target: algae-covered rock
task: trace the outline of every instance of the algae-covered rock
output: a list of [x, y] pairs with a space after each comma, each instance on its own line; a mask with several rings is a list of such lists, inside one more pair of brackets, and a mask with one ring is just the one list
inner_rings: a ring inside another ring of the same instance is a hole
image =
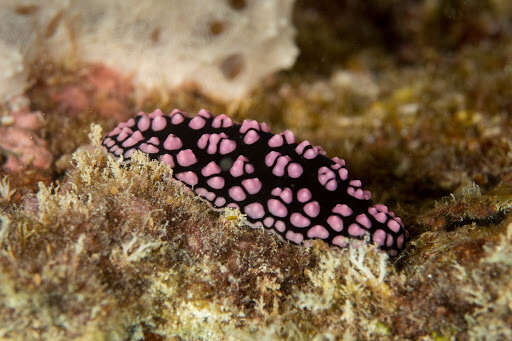
[[[35, 197], [19, 206], [9, 206], [13, 193], [5, 179], [2, 183], [2, 201], [0, 271], [3, 284], [1, 288], [2, 336], [11, 339], [58, 339], [81, 338], [117, 339], [174, 336], [186, 339], [250, 339], [377, 338], [416, 337], [425, 333], [455, 336], [464, 327], [464, 334], [478, 336], [491, 332], [498, 337], [510, 333], [508, 322], [510, 299], [506, 290], [510, 285], [510, 239], [512, 224], [509, 219], [500, 224], [506, 231], [503, 237], [488, 239], [485, 233], [478, 233], [481, 247], [474, 257], [460, 257], [467, 243], [474, 244], [475, 228], [444, 233], [443, 240], [428, 239], [426, 232], [412, 244], [409, 253], [400, 259], [402, 270], [397, 271], [386, 255], [372, 246], [351, 247], [347, 249], [330, 248], [320, 241], [309, 247], [298, 247], [281, 241], [263, 229], [246, 228], [237, 211], [217, 212], [171, 177], [173, 170], [138, 153], [126, 167], [99, 148], [100, 129], [95, 125], [92, 131], [93, 145], [73, 153], [74, 168], [55, 186], [41, 185]], [[496, 328], [489, 330], [488, 322], [492, 320]], [[421, 265], [414, 260], [420, 257], [424, 260]], [[439, 326], [437, 319], [442, 317], [444, 322]]]

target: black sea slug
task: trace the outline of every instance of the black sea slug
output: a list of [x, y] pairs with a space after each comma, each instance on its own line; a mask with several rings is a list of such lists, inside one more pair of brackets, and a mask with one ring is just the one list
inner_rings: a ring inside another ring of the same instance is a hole
[[211, 202], [216, 208], [231, 207], [239, 208], [253, 226], [262, 226], [272, 229], [284, 238], [299, 245], [305, 240], [317, 238], [344, 248], [351, 238], [363, 239], [368, 233], [371, 241], [393, 256], [405, 247], [406, 232], [400, 218], [382, 204], [372, 204], [370, 192], [362, 188], [361, 181], [350, 177], [343, 159], [327, 157], [321, 147], [312, 145], [307, 141], [297, 143], [293, 134], [288, 130], [278, 134], [271, 133], [267, 124], [251, 120], [236, 124], [226, 115], [214, 116], [205, 110], [200, 110], [197, 116], [191, 118], [175, 108], [168, 116], [157, 110], [150, 114], [140, 113], [134, 118], [120, 124], [104, 138], [103, 144], [110, 152], [127, 160], [137, 150], [147, 153], [151, 159], [157, 159], [174, 169], [174, 177], [190, 187], [195, 193]]

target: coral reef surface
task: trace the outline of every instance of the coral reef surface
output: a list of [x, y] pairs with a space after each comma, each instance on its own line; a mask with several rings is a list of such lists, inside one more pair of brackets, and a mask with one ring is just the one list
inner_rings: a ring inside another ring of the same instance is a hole
[[[292, 15], [300, 54], [293, 67], [254, 83], [255, 87], [239, 100], [224, 102], [206, 96], [196, 87], [143, 89], [134, 77], [101, 58], [91, 63], [69, 55], [57, 60], [44, 47], [60, 40], [75, 42], [86, 36], [67, 27], [83, 27], [77, 18], [69, 24], [69, 9], [85, 2], [71, 2], [61, 12], [62, 0], [40, 2], [2, 0], [0, 7], [2, 47], [3, 85], [0, 113], [0, 340], [339, 340], [507, 340], [512, 338], [512, 95], [512, 6], [509, 0], [338, 0], [296, 0]], [[350, 174], [357, 174], [374, 198], [401, 216], [411, 236], [406, 248], [393, 260], [372, 244], [339, 249], [318, 241], [299, 247], [261, 229], [249, 228], [238, 210], [229, 209], [219, 212], [172, 177], [172, 168], [136, 152], [127, 166], [100, 148], [101, 139], [117, 125], [141, 111], [152, 112], [156, 107], [167, 113], [178, 107], [194, 113], [202, 107], [240, 122], [246, 119], [266, 122], [273, 131], [293, 130], [298, 139], [322, 146], [328, 154], [346, 158]], [[137, 16], [137, 6], [127, 16], [139, 19], [131, 32], [151, 32], [154, 40], [144, 35], [136, 40], [159, 46], [166, 31], [154, 31], [148, 15]], [[228, 0], [220, 8], [242, 19], [245, 11], [274, 1]], [[204, 25], [219, 39], [230, 27], [207, 20]], [[245, 32], [242, 44], [250, 44], [256, 35]], [[160, 74], [170, 79], [181, 70], [170, 69]], [[255, 57], [271, 48], [247, 52]], [[99, 27], [105, 24], [100, 13], [95, 14]], [[287, 16], [283, 25], [293, 31]], [[193, 23], [180, 16], [179, 24]]]

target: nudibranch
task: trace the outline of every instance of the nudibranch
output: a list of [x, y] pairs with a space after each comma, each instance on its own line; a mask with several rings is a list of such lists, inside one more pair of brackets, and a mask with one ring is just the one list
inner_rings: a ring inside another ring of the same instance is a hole
[[157, 109], [149, 115], [143, 112], [125, 122], [121, 123], [103, 139], [103, 145], [109, 152], [128, 160], [137, 149], [173, 168], [173, 176], [209, 202], [216, 208], [233, 207], [245, 214], [251, 226], [272, 229], [283, 238], [297, 244], [309, 239], [321, 239], [332, 245], [345, 247], [352, 238], [369, 240], [391, 255], [395, 255], [405, 247], [406, 231], [400, 218], [382, 204], [373, 204], [370, 192], [363, 189], [361, 181], [350, 177], [344, 160], [336, 157], [329, 159], [321, 147], [312, 145], [307, 141], [297, 143], [292, 132], [287, 130], [278, 134], [271, 133], [268, 124], [249, 119], [237, 125], [226, 115], [215, 116], [203, 109], [194, 117], [188, 117], [185, 113], [175, 109], [167, 116]]

